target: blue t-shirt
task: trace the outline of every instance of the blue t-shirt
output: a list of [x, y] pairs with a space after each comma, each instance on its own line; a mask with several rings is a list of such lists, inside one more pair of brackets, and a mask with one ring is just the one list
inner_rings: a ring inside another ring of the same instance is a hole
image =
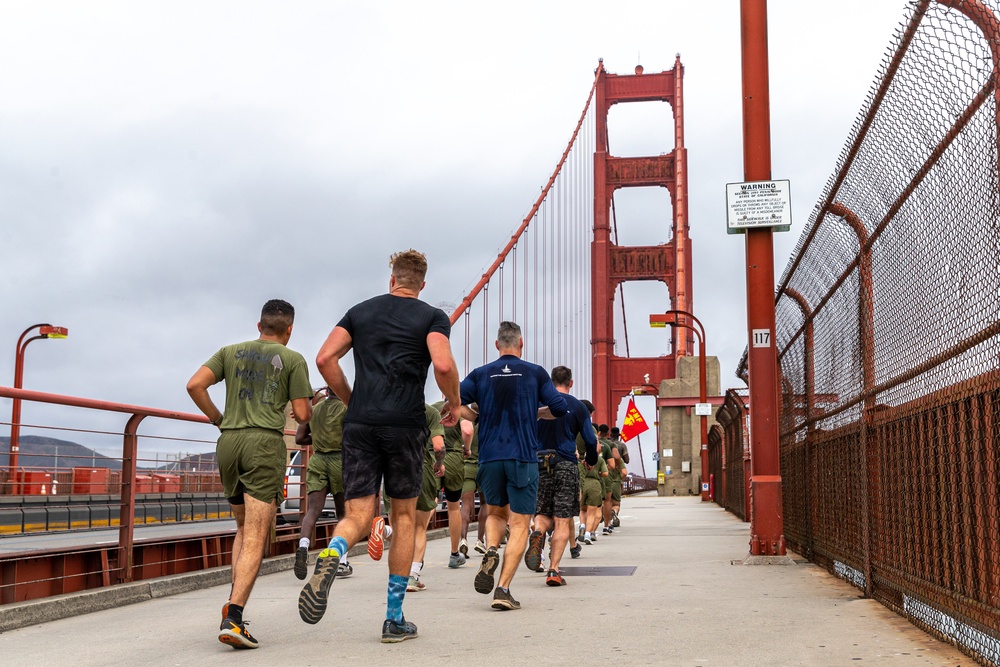
[[549, 449], [554, 450], [563, 458], [573, 462], [577, 462], [577, 454], [576, 435], [580, 434], [588, 450], [592, 451], [596, 454], [597, 441], [595, 436], [589, 411], [583, 403], [571, 395], [563, 394], [567, 403], [568, 413], [553, 420], [542, 419], [538, 421], [538, 436], [540, 444], [540, 449]]
[[460, 383], [462, 404], [478, 403], [479, 409], [478, 430], [479, 448], [479, 463], [506, 460], [514, 460], [529, 463], [537, 461], [538, 438], [537, 431], [537, 410], [543, 405], [548, 406], [555, 417], [567, 413], [567, 401], [555, 388], [547, 372], [541, 367], [512, 355], [503, 355], [495, 361], [475, 369]]

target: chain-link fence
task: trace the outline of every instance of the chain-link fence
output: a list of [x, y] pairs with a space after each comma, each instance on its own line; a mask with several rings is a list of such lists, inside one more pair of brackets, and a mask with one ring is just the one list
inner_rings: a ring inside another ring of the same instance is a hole
[[1000, 187], [998, 183], [998, 68], [1000, 44], [999, 0], [923, 0], [912, 3], [826, 188], [783, 275], [777, 298], [777, 341], [782, 380], [781, 455], [786, 540], [791, 547], [857, 585], [869, 595], [984, 662], [1000, 661], [1000, 446]]

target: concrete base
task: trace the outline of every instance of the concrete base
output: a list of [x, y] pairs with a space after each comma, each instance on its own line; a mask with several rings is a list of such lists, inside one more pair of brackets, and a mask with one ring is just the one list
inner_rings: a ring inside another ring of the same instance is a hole
[[735, 560], [730, 562], [735, 565], [796, 565], [795, 561], [789, 556], [769, 556], [755, 555], [749, 554], [742, 560]]

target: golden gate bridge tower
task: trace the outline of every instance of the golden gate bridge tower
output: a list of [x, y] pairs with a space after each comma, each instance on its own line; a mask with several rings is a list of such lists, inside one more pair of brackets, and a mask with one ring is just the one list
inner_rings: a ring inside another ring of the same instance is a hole
[[[662, 312], [672, 309], [692, 312], [692, 258], [688, 219], [687, 162], [683, 131], [683, 67], [678, 53], [673, 70], [647, 74], [637, 65], [634, 76], [605, 73], [602, 62], [598, 68], [595, 86], [594, 223], [592, 247], [592, 399], [596, 407], [595, 420], [615, 423], [621, 398], [637, 389], [654, 395], [661, 380], [675, 378], [677, 358], [692, 354], [694, 349], [693, 332], [673, 326], [671, 351], [665, 356], [651, 358], [619, 356], [615, 354], [614, 306], [616, 293], [626, 281], [661, 281], [668, 287], [670, 303], [663, 303]], [[650, 157], [617, 157], [609, 154], [608, 113], [613, 104], [650, 101], [668, 102], [673, 110], [675, 146], [671, 152]], [[670, 242], [653, 246], [624, 246], [617, 243], [617, 221], [614, 214], [613, 199], [616, 189], [629, 187], [663, 187], [669, 191], [672, 205]]]

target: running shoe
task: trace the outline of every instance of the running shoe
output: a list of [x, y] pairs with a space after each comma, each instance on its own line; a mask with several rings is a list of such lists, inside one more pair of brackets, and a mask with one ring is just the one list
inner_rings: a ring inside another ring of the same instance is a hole
[[225, 624], [225, 622], [228, 616], [229, 607], [230, 603], [228, 602], [223, 605], [222, 610], [222, 615], [223, 627]]
[[580, 557], [582, 552], [582, 546], [578, 545], [571, 547], [570, 552], [572, 558], [575, 559]]
[[381, 643], [395, 643], [414, 638], [418, 636], [416, 625], [403, 619], [398, 623], [388, 619], [383, 623]]
[[298, 604], [299, 614], [303, 621], [310, 624], [317, 624], [326, 611], [328, 592], [338, 572], [340, 561], [337, 555], [323, 556], [331, 552], [324, 550], [317, 559], [313, 576], [310, 579], [300, 593]]
[[419, 580], [419, 575], [410, 575], [406, 590], [408, 592], [417, 592], [422, 591], [426, 589], [426, 585]]
[[482, 540], [478, 540], [474, 548], [475, 551], [481, 554], [485, 554], [487, 550], [486, 546]]
[[338, 565], [337, 576], [339, 578], [345, 578], [351, 576], [353, 573], [353, 567], [348, 563], [341, 563]]
[[563, 586], [567, 584], [567, 583], [560, 573], [556, 570], [552, 570], [550, 569], [547, 574], [546, 581], [546, 585], [551, 586]]
[[370, 532], [367, 545], [369, 556], [376, 561], [380, 560], [383, 554], [384, 548], [384, 538], [383, 534], [385, 526], [385, 522], [383, 516], [376, 516], [372, 521], [371, 531]]
[[584, 538], [583, 543], [587, 545], [591, 545], [594, 543], [594, 539], [590, 533], [586, 534]]
[[494, 582], [494, 574], [500, 562], [500, 558], [496, 547], [491, 547], [484, 555], [480, 569], [475, 578], [474, 583], [474, 587], [476, 591], [482, 594], [488, 594], [493, 590]]
[[544, 549], [546, 534], [536, 530], [530, 534], [528, 542], [528, 547], [525, 553], [524, 560], [526, 567], [533, 571], [542, 571], [542, 556]]
[[304, 580], [308, 573], [308, 547], [301, 546], [296, 549], [294, 567], [293, 566], [294, 575], [300, 580]]
[[609, 527], [605, 526], [603, 529], [602, 534], [605, 535], [609, 535], [611, 534], [611, 530]]
[[448, 567], [454, 569], [458, 568], [465, 564], [467, 560], [465, 556], [460, 552], [456, 552], [458, 553], [451, 554], [449, 560]]
[[620, 526], [620, 520], [617, 512], [612, 509], [612, 528], [616, 528]]
[[503, 611], [508, 610], [517, 610], [521, 607], [520, 603], [513, 598], [509, 591], [505, 592], [498, 586], [494, 592], [494, 597], [491, 606], [494, 609]]
[[583, 540], [586, 532], [585, 526], [581, 523], [581, 524], [578, 531], [577, 540], [582, 541]]
[[246, 621], [239, 623], [227, 618], [223, 623], [218, 636], [220, 642], [231, 646], [235, 649], [255, 649], [259, 647], [259, 643], [249, 632], [245, 627], [250, 623]]
[[468, 543], [466, 538], [462, 538], [459, 545], [459, 551], [463, 556], [468, 557], [469, 548]]

